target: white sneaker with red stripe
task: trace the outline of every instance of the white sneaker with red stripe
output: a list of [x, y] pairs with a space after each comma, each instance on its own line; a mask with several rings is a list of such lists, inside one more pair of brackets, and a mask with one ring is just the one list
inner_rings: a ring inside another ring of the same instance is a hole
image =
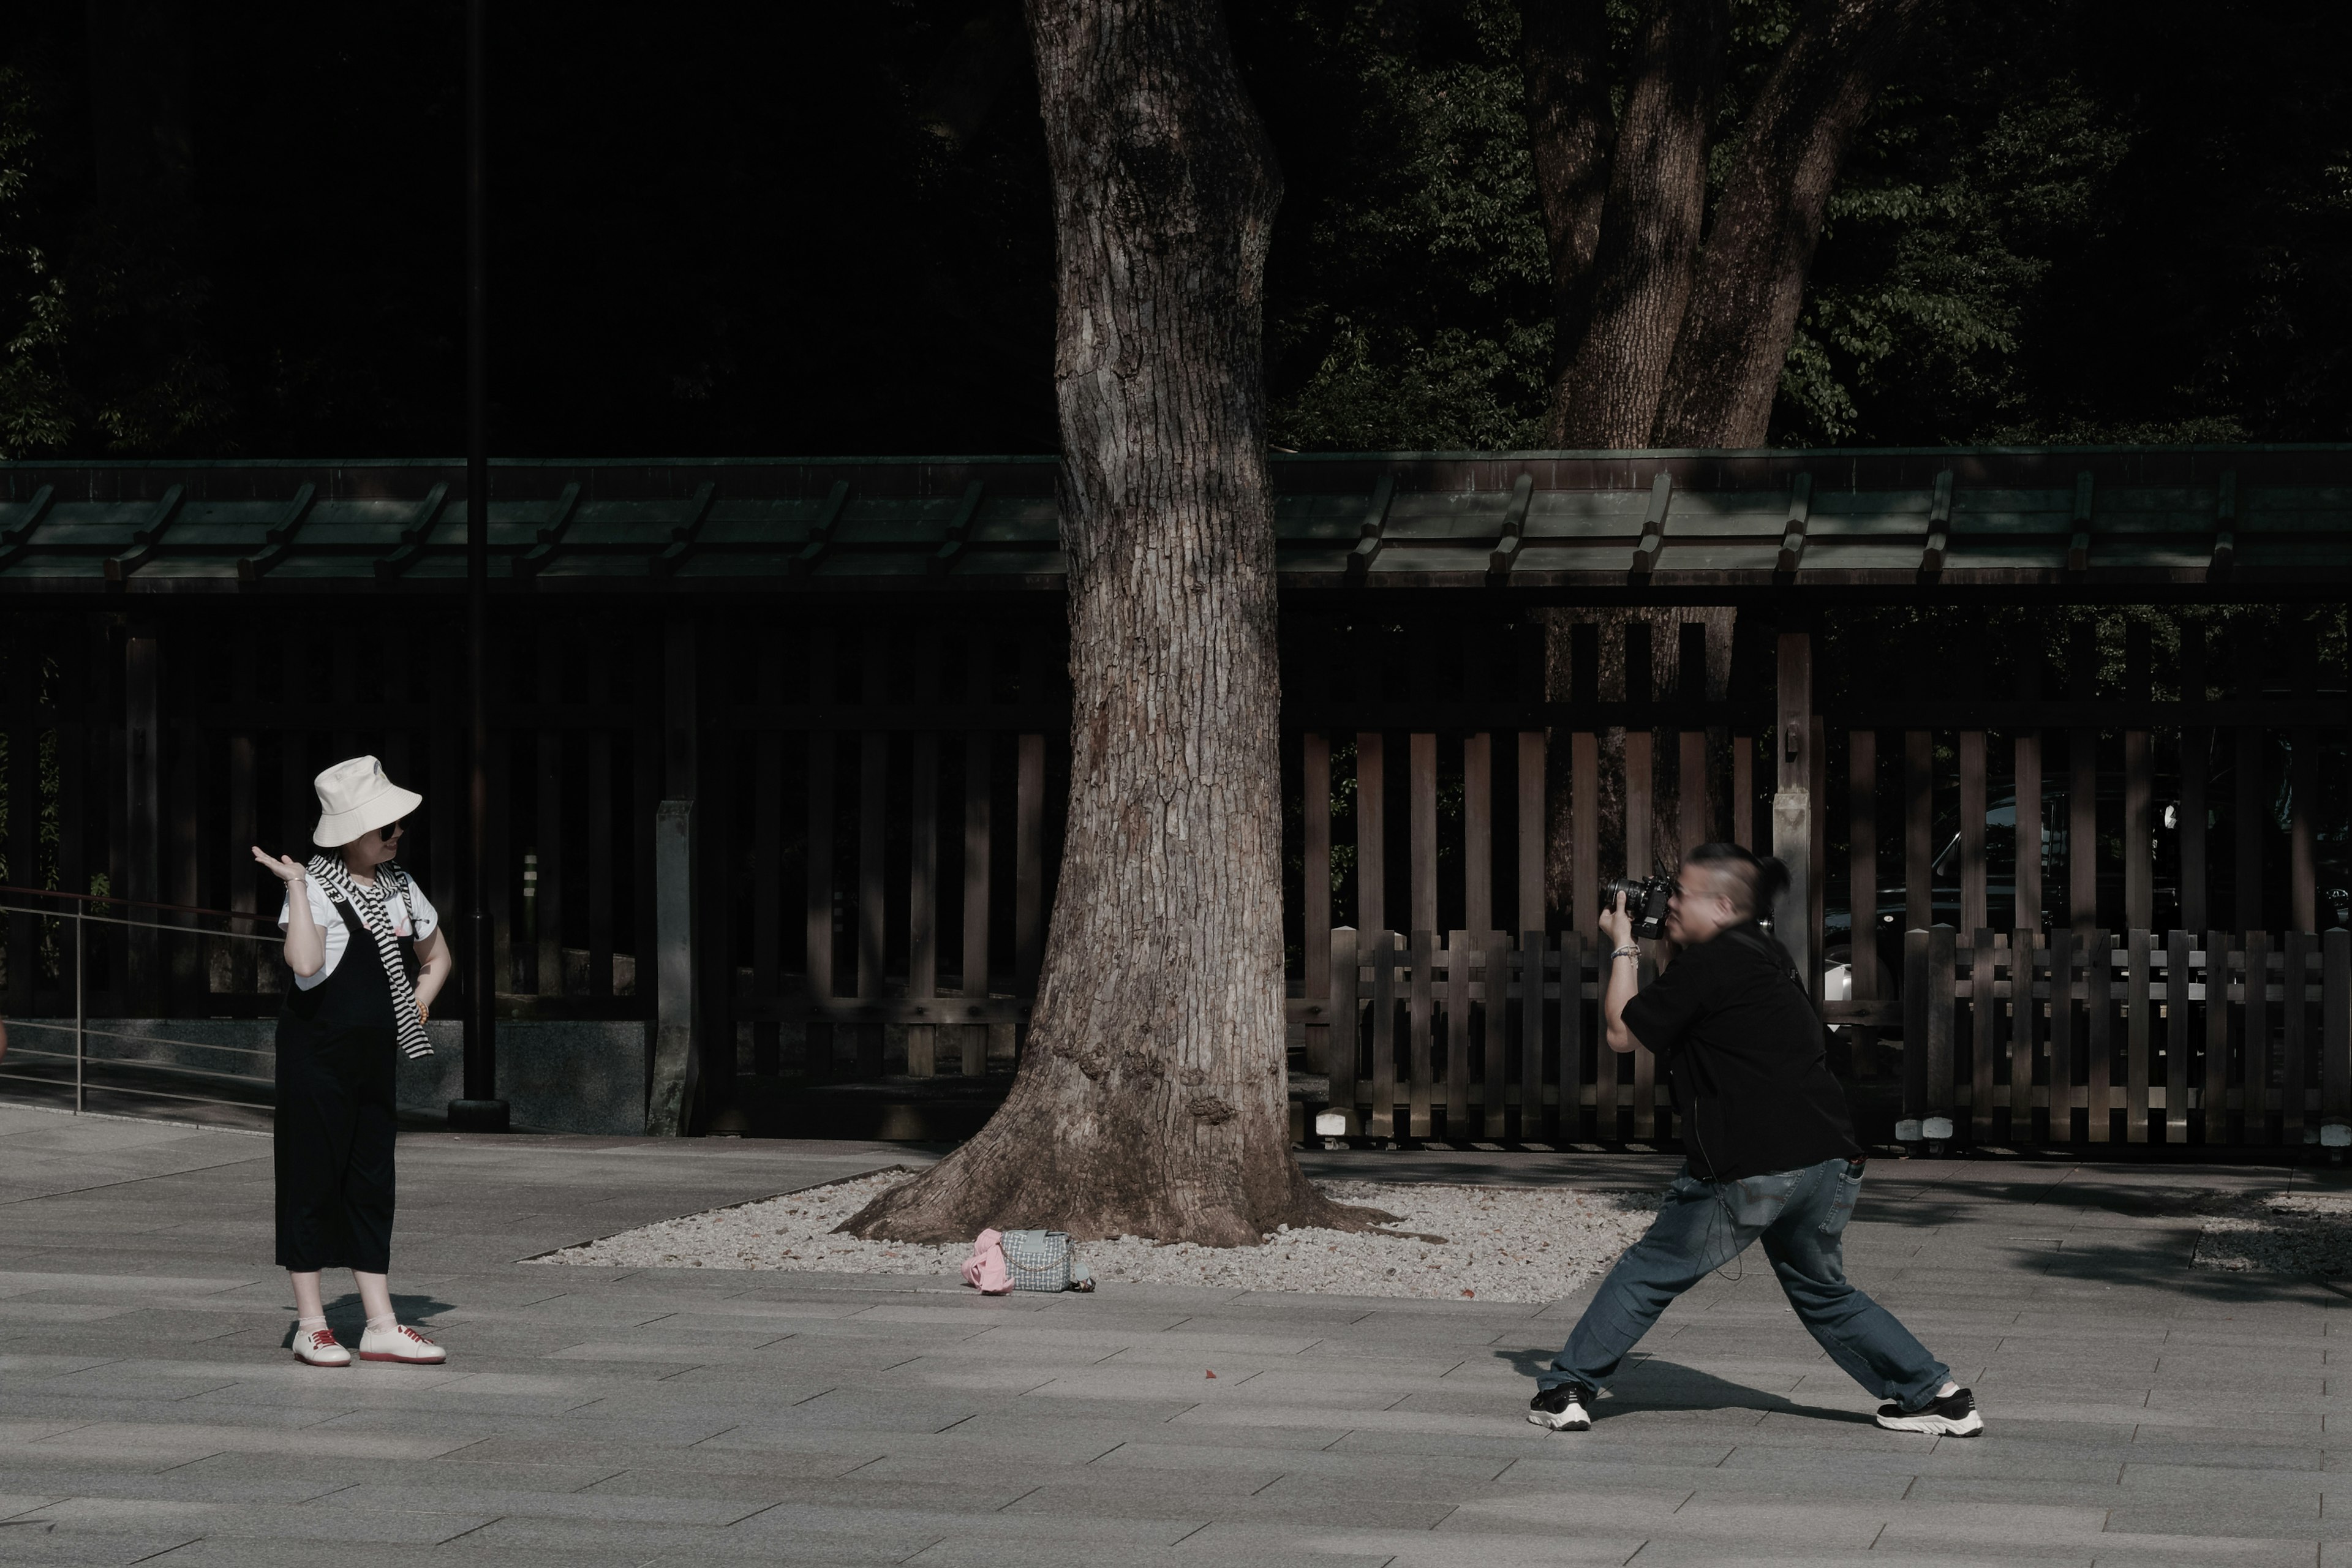
[[359, 1357], [362, 1361], [396, 1363], [406, 1364], [438, 1364], [446, 1362], [446, 1351], [411, 1327], [397, 1324], [388, 1329], [366, 1328], [360, 1342]]
[[299, 1360], [309, 1365], [325, 1367], [349, 1366], [352, 1360], [352, 1352], [339, 1342], [331, 1329], [321, 1328], [304, 1331], [298, 1328], [294, 1341], [294, 1349]]

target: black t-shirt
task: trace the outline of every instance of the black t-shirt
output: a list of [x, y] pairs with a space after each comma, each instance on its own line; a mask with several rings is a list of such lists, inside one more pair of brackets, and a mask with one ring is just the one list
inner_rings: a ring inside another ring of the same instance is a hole
[[1859, 1157], [1842, 1087], [1826, 1066], [1822, 1027], [1780, 944], [1755, 921], [1746, 921], [1680, 953], [1661, 975], [1626, 1005], [1625, 1027], [1666, 1067], [1693, 1174], [1702, 1180], [1722, 1181], [1810, 1166], [1834, 1156]]

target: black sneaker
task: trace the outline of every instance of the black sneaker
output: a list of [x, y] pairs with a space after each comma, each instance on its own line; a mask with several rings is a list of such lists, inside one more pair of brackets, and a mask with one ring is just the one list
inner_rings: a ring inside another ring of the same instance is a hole
[[1593, 1397], [1593, 1391], [1580, 1384], [1570, 1382], [1538, 1392], [1531, 1401], [1527, 1418], [1530, 1423], [1557, 1431], [1589, 1431], [1592, 1423], [1587, 1407]]
[[1948, 1396], [1937, 1397], [1917, 1411], [1906, 1412], [1893, 1402], [1881, 1406], [1876, 1415], [1876, 1424], [1886, 1429], [1965, 1437], [1979, 1435], [1985, 1426], [1970, 1389], [1961, 1388]]

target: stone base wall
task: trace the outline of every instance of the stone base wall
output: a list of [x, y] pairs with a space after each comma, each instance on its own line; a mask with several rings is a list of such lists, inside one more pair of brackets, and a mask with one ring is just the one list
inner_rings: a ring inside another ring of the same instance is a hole
[[[647, 1028], [638, 1021], [502, 1020], [498, 1026], [499, 1091], [509, 1103], [514, 1125], [538, 1131], [581, 1133], [636, 1134], [644, 1132]], [[88, 1059], [140, 1059], [269, 1080], [274, 1075], [275, 1020], [163, 1019], [91, 1019]], [[402, 1110], [439, 1115], [463, 1090], [462, 1025], [436, 1020], [427, 1026], [436, 1054], [423, 1060], [400, 1059], [397, 1093]], [[29, 1052], [72, 1053], [71, 1019], [10, 1019], [11, 1057], [27, 1067], [70, 1067]], [[191, 1080], [187, 1092], [268, 1098], [266, 1087]]]

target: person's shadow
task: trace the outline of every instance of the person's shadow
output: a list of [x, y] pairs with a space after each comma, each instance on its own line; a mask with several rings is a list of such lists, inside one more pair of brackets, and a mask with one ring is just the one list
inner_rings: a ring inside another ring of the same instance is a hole
[[[329, 1327], [346, 1346], [355, 1346], [365, 1327], [366, 1313], [357, 1292], [349, 1292], [325, 1303], [323, 1310]], [[425, 1295], [394, 1293], [391, 1296], [394, 1310], [403, 1323], [424, 1324], [438, 1314], [454, 1309], [454, 1304]], [[280, 1348], [292, 1349], [296, 1325], [290, 1321]]]
[[[1839, 1423], [1871, 1425], [1871, 1417], [1855, 1412], [1801, 1404], [1788, 1397], [1735, 1384], [1698, 1370], [1636, 1352], [1630, 1355], [1594, 1411], [1595, 1418], [1640, 1411], [1702, 1410], [1740, 1408], [1818, 1418]], [[1499, 1349], [1493, 1353], [1532, 1380], [1549, 1368], [1555, 1352], [1541, 1349]]]

